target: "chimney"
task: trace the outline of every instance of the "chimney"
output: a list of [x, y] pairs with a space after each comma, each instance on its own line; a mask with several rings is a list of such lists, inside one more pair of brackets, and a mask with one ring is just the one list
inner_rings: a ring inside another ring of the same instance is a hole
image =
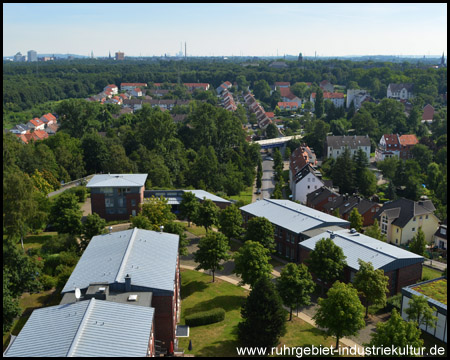
[[125, 278], [125, 292], [130, 292], [131, 290], [131, 278], [129, 274], [127, 274]]
[[333, 231], [330, 233], [330, 239], [334, 239], [335, 237], [335, 235]]

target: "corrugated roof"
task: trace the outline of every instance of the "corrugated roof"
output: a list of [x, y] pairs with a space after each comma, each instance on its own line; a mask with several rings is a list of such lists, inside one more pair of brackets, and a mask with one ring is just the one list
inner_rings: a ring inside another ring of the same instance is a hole
[[89, 182], [86, 187], [90, 188], [97, 187], [130, 187], [145, 186], [145, 182], [148, 174], [102, 174], [98, 175], [95, 175]]
[[[394, 269], [424, 261], [423, 257], [395, 246], [356, 232], [353, 234], [347, 229], [334, 231], [335, 236], [333, 242], [342, 249], [346, 258], [347, 265], [355, 271], [359, 271], [358, 259], [372, 263], [374, 269], [382, 269], [386, 272]], [[302, 247], [310, 250], [314, 250], [316, 243], [323, 238], [330, 238], [330, 233], [326, 231], [322, 233], [304, 241], [299, 244]]]
[[242, 207], [240, 209], [254, 216], [265, 217], [272, 223], [276, 225], [298, 234], [312, 229], [331, 225], [335, 225], [345, 227], [349, 226], [349, 222], [336, 217], [296, 203], [288, 200], [263, 199]]
[[127, 230], [93, 237], [64, 287], [62, 293], [73, 291], [77, 287], [81, 289], [87, 288], [93, 282], [124, 283], [124, 277], [129, 273], [132, 285], [153, 289], [173, 291], [177, 261], [179, 236], [177, 235], [133, 228], [133, 230]]
[[206, 196], [206, 199], [209, 199], [215, 202], [220, 202], [229, 203], [231, 202], [227, 200], [222, 198], [203, 190], [183, 190], [183, 192], [192, 192], [199, 200], [203, 200]]
[[11, 357], [54, 357], [79, 356], [100, 357], [109, 356], [146, 357], [148, 348], [154, 314], [154, 308], [139, 306], [134, 306], [93, 299], [86, 301], [81, 301], [77, 303], [53, 306], [35, 310], [32, 314], [22, 330], [4, 356]]

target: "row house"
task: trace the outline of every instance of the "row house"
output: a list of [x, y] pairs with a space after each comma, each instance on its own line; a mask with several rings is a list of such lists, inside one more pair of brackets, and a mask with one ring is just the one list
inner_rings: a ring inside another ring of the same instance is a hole
[[[323, 92], [323, 97], [324, 101], [329, 100], [333, 103], [335, 107], [343, 107], [345, 103], [345, 97], [343, 93]], [[315, 103], [316, 93], [312, 93], [310, 97], [310, 101], [314, 104]]]
[[193, 91], [198, 90], [206, 91], [209, 90], [210, 86], [210, 84], [206, 83], [183, 83], [184, 86], [188, 88], [189, 91]]
[[264, 109], [256, 100], [254, 96], [254, 95], [249, 92], [248, 93], [244, 95], [244, 100], [249, 110], [255, 114], [257, 119], [258, 125], [262, 130], [266, 129], [268, 125], [272, 122], [266, 114], [265, 110]]
[[28, 144], [29, 141], [32, 140], [36, 141], [39, 140], [43, 140], [47, 138], [48, 138], [49, 134], [47, 131], [43, 130], [35, 130], [32, 132], [28, 132], [24, 134], [17, 134], [18, 137], [23, 143]]
[[232, 86], [231, 82], [227, 81], [226, 81], [220, 85], [216, 90], [217, 94], [220, 95], [223, 91], [227, 90], [232, 87]]
[[227, 90], [226, 90], [222, 92], [221, 91], [222, 105], [226, 110], [232, 111], [235, 111], [237, 108], [232, 94]]
[[293, 102], [297, 103], [297, 106], [300, 107], [302, 103], [302, 100], [296, 96], [296, 95], [291, 92], [290, 88], [286, 87], [281, 87], [280, 90], [280, 94], [282, 102]]
[[374, 224], [374, 217], [377, 213], [381, 207], [381, 205], [375, 202], [361, 198], [360, 196], [350, 196], [345, 194], [334, 197], [329, 201], [322, 205], [322, 211], [332, 215], [336, 210], [339, 212], [339, 216], [345, 220], [349, 220], [350, 214], [353, 209], [356, 208], [363, 219], [363, 223], [362, 226], [366, 227]]
[[375, 155], [375, 161], [382, 161], [386, 159], [386, 158], [395, 157], [406, 160], [412, 158], [411, 150], [418, 142], [417, 137], [413, 134], [402, 135], [396, 134], [383, 134], [380, 140], [379, 145], [376, 150]]
[[126, 91], [130, 90], [130, 91], [136, 88], [140, 88], [143, 87], [143, 88], [147, 87], [147, 83], [121, 83], [121, 91]]
[[370, 158], [370, 154], [371, 144], [370, 139], [368, 135], [364, 136], [348, 136], [342, 135], [344, 136], [327, 136], [326, 142], [327, 154], [328, 159], [331, 157], [335, 159], [343, 154], [346, 148], [350, 149], [350, 154], [352, 157], [361, 149], [366, 155], [368, 161]]
[[110, 92], [114, 95], [117, 95], [118, 93], [118, 89], [117, 85], [114, 84], [110, 84], [106, 86], [103, 90], [104, 92], [107, 91], [112, 91]]
[[299, 107], [297, 102], [278, 102], [277, 106], [281, 109], [279, 110], [297, 110], [298, 108]]
[[408, 83], [402, 84], [404, 83], [398, 84], [390, 83], [387, 88], [387, 98], [391, 98], [399, 100], [408, 100], [412, 98], [413, 98], [413, 84], [406, 84]]
[[319, 87], [321, 88], [323, 92], [328, 92], [333, 93], [334, 91], [334, 87], [328, 80], [324, 80], [319, 83]]

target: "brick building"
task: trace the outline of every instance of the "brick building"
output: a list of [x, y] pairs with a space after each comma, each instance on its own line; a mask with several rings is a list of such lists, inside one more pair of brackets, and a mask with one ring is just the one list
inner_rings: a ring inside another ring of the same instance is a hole
[[145, 182], [148, 174], [102, 174], [100, 175], [95, 175], [89, 182], [86, 187], [91, 189], [91, 205], [92, 213], [96, 213], [101, 217], [108, 221], [119, 220], [126, 220], [135, 215], [139, 212], [139, 204], [143, 203]]
[[179, 236], [177, 235], [134, 228], [134, 229], [96, 236], [92, 238], [90, 242], [61, 292], [63, 296], [61, 304], [75, 303], [75, 288], [81, 289], [81, 301], [94, 297], [101, 300], [125, 303], [132, 307], [137, 305], [155, 308], [154, 324], [155, 341], [161, 342], [164, 348], [169, 349], [171, 342], [177, 349], [176, 332], [176, 325], [180, 318], [180, 277], [178, 249], [179, 243]]
[[403, 287], [419, 282], [422, 276], [422, 269], [423, 257], [400, 248], [359, 233], [354, 230], [343, 229], [335, 231], [326, 231], [311, 238], [299, 244], [300, 250], [299, 262], [302, 263], [306, 260], [318, 241], [324, 238], [331, 238], [336, 245], [341, 247], [346, 258], [347, 265], [344, 270], [344, 276], [345, 282], [352, 282], [355, 275], [359, 268], [358, 259], [372, 263], [374, 269], [382, 269], [389, 278], [389, 282], [388, 287], [390, 296], [400, 292]]

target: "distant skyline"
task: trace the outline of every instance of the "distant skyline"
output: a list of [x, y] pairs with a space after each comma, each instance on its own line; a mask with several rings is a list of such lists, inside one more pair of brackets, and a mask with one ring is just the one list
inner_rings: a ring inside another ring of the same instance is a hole
[[447, 54], [447, 3], [419, 4], [415, 3], [331, 4], [265, 3], [191, 4], [187, 3], [141, 4], [86, 4], [45, 4], [3, 3], [3, 56], [12, 56], [20, 51], [24, 55], [30, 50], [35, 50], [39, 54], [52, 53], [85, 55], [90, 57], [92, 51], [95, 57], [105, 57], [120, 50], [127, 56], [160, 56], [165, 54], [173, 56], [184, 50], [187, 42], [187, 56], [270, 56], [297, 55], [301, 52], [305, 56], [340, 56], [363, 55], [408, 55], [425, 56]]

